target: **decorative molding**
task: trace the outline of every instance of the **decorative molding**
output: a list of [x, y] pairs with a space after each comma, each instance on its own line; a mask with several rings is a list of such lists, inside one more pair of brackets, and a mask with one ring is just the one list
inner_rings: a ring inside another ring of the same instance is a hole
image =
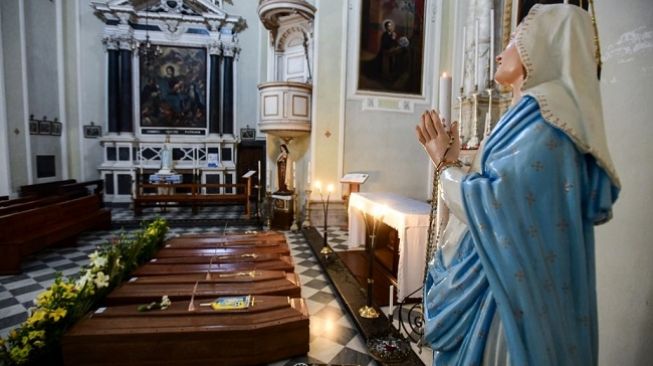
[[222, 54], [222, 43], [219, 41], [214, 41], [210, 43], [209, 43], [207, 47], [208, 49], [209, 55], [218, 55], [218, 56]]
[[224, 57], [234, 57], [239, 53], [240, 49], [235, 42], [225, 42], [223, 43], [222, 44], [222, 53]]

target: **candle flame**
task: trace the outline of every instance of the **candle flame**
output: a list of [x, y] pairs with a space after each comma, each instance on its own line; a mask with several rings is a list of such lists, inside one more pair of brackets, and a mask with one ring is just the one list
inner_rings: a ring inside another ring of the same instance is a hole
[[327, 189], [328, 192], [331, 193], [334, 191], [334, 185], [332, 184], [328, 184]]
[[447, 72], [445, 72], [447, 71], [443, 72], [442, 77], [443, 78], [445, 78], [449, 76]]
[[378, 205], [380, 206], [375, 206], [372, 212], [372, 214], [376, 219], [380, 218], [384, 216], [387, 210], [387, 207], [384, 205]]
[[315, 187], [318, 192], [322, 192], [321, 191], [322, 186], [320, 181], [319, 180], [315, 182]]

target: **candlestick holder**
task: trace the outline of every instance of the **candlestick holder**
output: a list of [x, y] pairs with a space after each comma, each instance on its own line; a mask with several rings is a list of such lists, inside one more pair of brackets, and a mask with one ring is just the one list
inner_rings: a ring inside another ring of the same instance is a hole
[[299, 220], [298, 203], [298, 197], [297, 190], [295, 189], [292, 194], [293, 200], [293, 221], [291, 226], [290, 229], [293, 233], [297, 232], [299, 229]]
[[479, 147], [478, 132], [478, 98], [479, 94], [478, 90], [478, 86], [476, 86], [472, 95], [473, 101], [473, 116], [472, 131], [472, 135], [468, 143], [468, 147], [473, 149]]
[[493, 96], [494, 87], [493, 82], [494, 81], [489, 81], [488, 83], [488, 87], [486, 91], [488, 95], [488, 107], [485, 124], [484, 129], [484, 133], [483, 138], [488, 137], [492, 129], [491, 123], [492, 119]]
[[310, 189], [306, 189], [305, 191], [304, 204], [304, 220], [302, 224], [302, 227], [309, 227], [311, 226], [310, 215], [310, 196], [312, 191]]
[[463, 116], [464, 116], [463, 111], [463, 104], [466, 99], [464, 93], [464, 87], [460, 86], [460, 93], [457, 99], [458, 99], [459, 103], [459, 113], [458, 119], [459, 127], [461, 142], [464, 141], [464, 135], [463, 137], [464, 129], [464, 125], [465, 127]]
[[[379, 317], [379, 313], [373, 306], [373, 289], [374, 285], [373, 272], [374, 256], [375, 240], [378, 223], [377, 216], [373, 214], [373, 225], [369, 243], [367, 246], [368, 266], [367, 287], [367, 298], [366, 305], [360, 308], [358, 312], [361, 317], [368, 319], [374, 319]], [[365, 222], [367, 226], [367, 215], [364, 214]]]
[[328, 228], [328, 212], [330, 196], [331, 191], [327, 192], [326, 201], [321, 190], [318, 191], [320, 195], [323, 208], [324, 218], [323, 246], [320, 252], [326, 259], [334, 252], [328, 245], [328, 238], [327, 240], [328, 234], [327, 230]]
[[271, 230], [271, 226], [273, 210], [272, 203], [272, 192], [270, 191], [266, 191], [267, 212], [266, 222], [265, 227], [267, 231]]

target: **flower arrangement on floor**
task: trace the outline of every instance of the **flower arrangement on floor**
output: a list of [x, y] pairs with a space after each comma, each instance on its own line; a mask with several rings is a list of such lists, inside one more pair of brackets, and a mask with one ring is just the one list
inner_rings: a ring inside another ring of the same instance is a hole
[[60, 341], [65, 331], [95, 306], [101, 303], [106, 295], [140, 264], [150, 259], [163, 242], [168, 229], [166, 221], [160, 218], [148, 224], [141, 230], [130, 236], [122, 234], [110, 242], [98, 247], [96, 251], [89, 255], [90, 263], [81, 269], [78, 276], [65, 278], [59, 275], [48, 289], [38, 295], [34, 302], [35, 306], [29, 309], [29, 317], [23, 324], [11, 331], [6, 339], [0, 338], [0, 365], [51, 364], [62, 363], [60, 349]]

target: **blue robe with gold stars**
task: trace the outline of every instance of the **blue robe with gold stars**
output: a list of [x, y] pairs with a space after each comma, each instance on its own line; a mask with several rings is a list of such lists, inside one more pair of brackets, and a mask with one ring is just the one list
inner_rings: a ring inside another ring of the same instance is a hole
[[593, 157], [580, 151], [563, 131], [546, 122], [535, 99], [526, 95], [521, 101], [504, 115], [486, 142], [481, 159], [481, 172], [467, 175], [460, 188], [469, 228], [449, 266], [443, 264], [442, 254], [438, 252], [431, 261], [424, 289], [425, 319], [425, 339], [438, 353], [434, 361], [435, 365], [480, 365], [489, 329], [496, 311], [502, 324], [512, 365], [596, 365], [598, 354], [594, 235], [594, 226], [611, 218], [611, 209], [619, 191]]

